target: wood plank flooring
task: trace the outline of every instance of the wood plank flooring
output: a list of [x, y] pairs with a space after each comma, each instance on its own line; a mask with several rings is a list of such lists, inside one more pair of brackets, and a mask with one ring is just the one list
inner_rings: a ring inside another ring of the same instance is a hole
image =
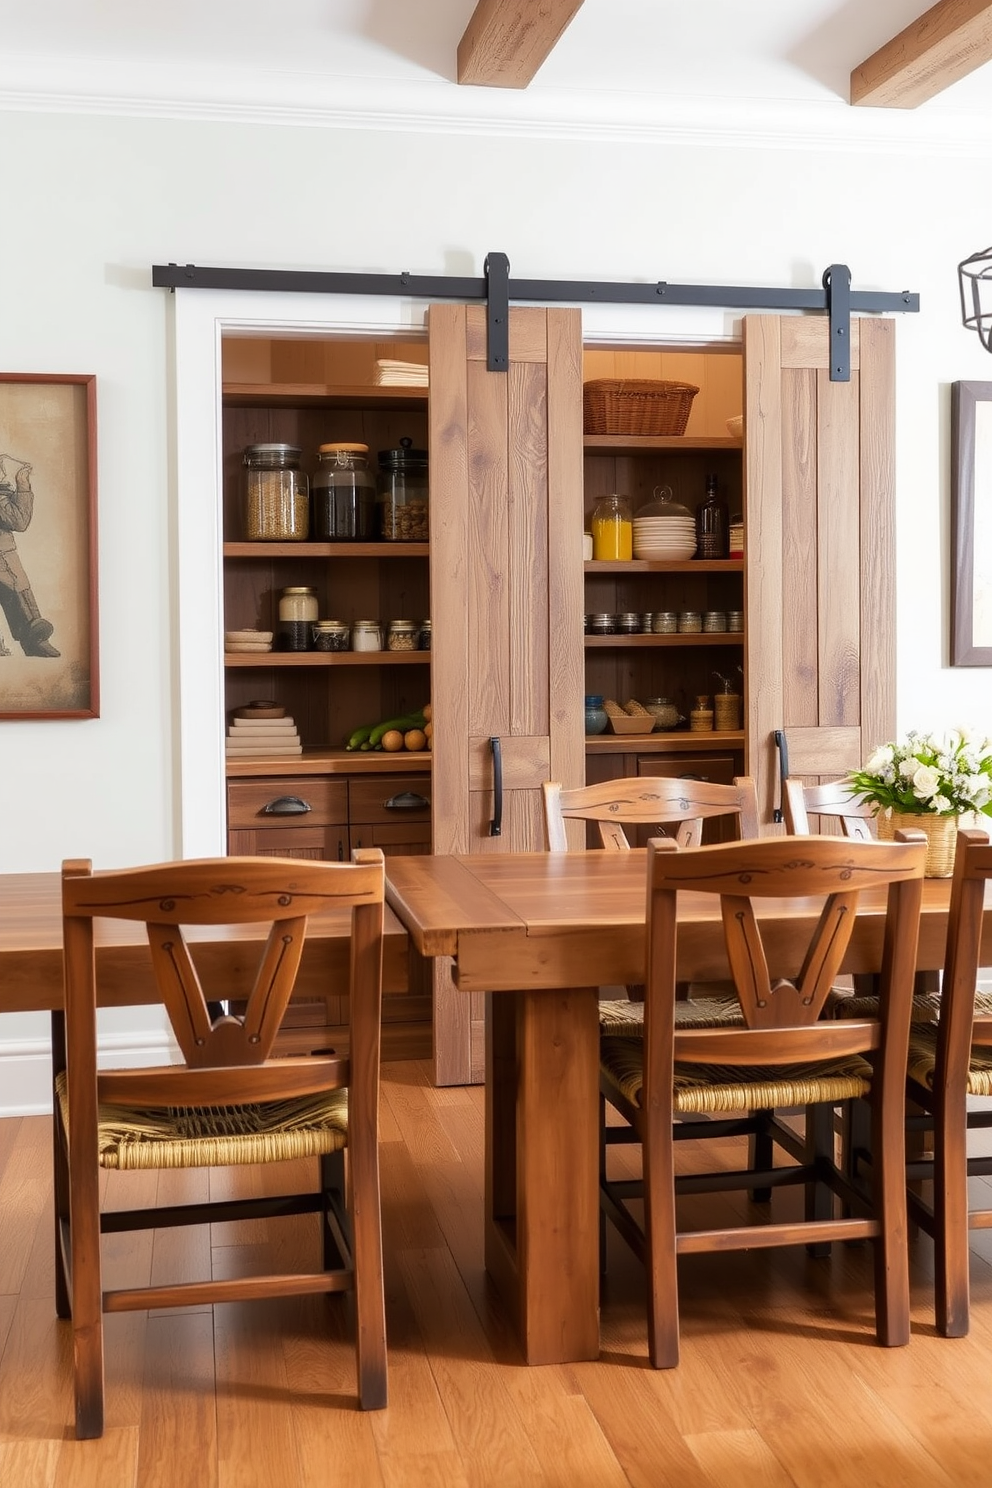
[[[363, 1414], [356, 1407], [350, 1307], [345, 1300], [308, 1298], [107, 1318], [107, 1431], [99, 1442], [76, 1443], [71, 1434], [70, 1334], [54, 1316], [48, 1119], [0, 1121], [0, 1485], [9, 1488], [289, 1488], [328, 1483], [353, 1488], [594, 1488], [979, 1488], [992, 1478], [992, 1234], [974, 1233], [972, 1333], [963, 1341], [937, 1338], [932, 1321], [931, 1243], [921, 1236], [913, 1244], [913, 1341], [906, 1350], [882, 1350], [874, 1344], [869, 1248], [838, 1247], [826, 1262], [795, 1253], [687, 1257], [681, 1264], [683, 1356], [679, 1370], [659, 1373], [647, 1368], [641, 1270], [614, 1236], [603, 1297], [601, 1359], [582, 1365], [526, 1368], [482, 1266], [482, 1090], [430, 1088], [426, 1063], [387, 1066], [383, 1088], [382, 1159], [391, 1404], [386, 1412]], [[211, 1265], [217, 1273], [302, 1261], [315, 1243], [315, 1221], [309, 1219], [189, 1230], [108, 1239], [106, 1279], [166, 1278]], [[250, 1169], [239, 1173], [107, 1176], [108, 1203], [179, 1198], [269, 1185], [273, 1175]]]

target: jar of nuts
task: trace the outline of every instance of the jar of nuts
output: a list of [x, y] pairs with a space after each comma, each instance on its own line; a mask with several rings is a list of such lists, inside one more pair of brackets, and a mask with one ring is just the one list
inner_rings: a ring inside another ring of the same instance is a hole
[[265, 443], [247, 446], [242, 454], [245, 471], [244, 498], [244, 534], [248, 540], [287, 541], [304, 541], [309, 535], [309, 492], [307, 476], [300, 468], [301, 448], [289, 444]]
[[386, 646], [389, 651], [415, 651], [418, 647], [420, 632], [420, 625], [417, 621], [402, 619], [390, 620], [387, 635]]
[[429, 536], [428, 503], [428, 451], [412, 449], [412, 439], [402, 438], [400, 448], [380, 451], [377, 502], [377, 523], [380, 537], [388, 541], [426, 542]]

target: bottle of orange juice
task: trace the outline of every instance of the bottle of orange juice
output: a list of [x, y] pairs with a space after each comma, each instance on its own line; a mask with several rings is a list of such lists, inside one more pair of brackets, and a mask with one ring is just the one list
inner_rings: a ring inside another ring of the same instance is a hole
[[631, 560], [633, 555], [632, 546], [632, 516], [630, 504], [626, 497], [616, 494], [601, 498], [594, 509], [591, 525], [594, 560]]

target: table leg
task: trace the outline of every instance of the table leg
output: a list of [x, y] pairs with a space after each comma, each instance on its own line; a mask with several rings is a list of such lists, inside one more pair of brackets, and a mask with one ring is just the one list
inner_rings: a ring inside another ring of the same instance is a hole
[[566, 990], [490, 994], [487, 1021], [486, 1190], [486, 1264], [517, 1322], [523, 1353], [530, 1364], [596, 1359], [599, 1353], [598, 1097], [598, 1016], [596, 987]]

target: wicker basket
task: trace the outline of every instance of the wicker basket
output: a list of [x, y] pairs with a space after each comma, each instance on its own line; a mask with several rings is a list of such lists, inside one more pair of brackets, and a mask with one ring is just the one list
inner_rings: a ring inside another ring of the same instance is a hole
[[903, 828], [923, 831], [927, 838], [927, 853], [924, 873], [926, 877], [949, 877], [953, 876], [957, 833], [959, 822], [956, 816], [947, 814], [925, 813], [917, 814], [893, 811], [888, 816], [883, 812], [876, 817], [879, 840], [893, 840], [895, 831]]
[[601, 379], [585, 383], [583, 391], [584, 428], [585, 434], [617, 435], [681, 435], [685, 432], [693, 399], [700, 389], [684, 382], [656, 380], [617, 380]]

